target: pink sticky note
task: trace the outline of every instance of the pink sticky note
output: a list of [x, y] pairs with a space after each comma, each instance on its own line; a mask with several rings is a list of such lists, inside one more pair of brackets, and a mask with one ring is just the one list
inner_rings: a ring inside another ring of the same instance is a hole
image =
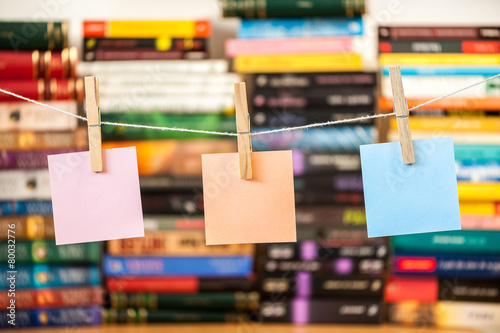
[[48, 159], [56, 243], [58, 245], [137, 237], [144, 236], [144, 229], [137, 163], [135, 147], [102, 150], [103, 166], [103, 172], [97, 173], [91, 172], [90, 168], [89, 151], [54, 155], [49, 155]]
[[252, 152], [252, 160], [253, 178], [249, 180], [240, 180], [238, 153], [202, 155], [203, 186], [205, 219], [206, 245], [247, 243], [296, 242], [296, 228], [292, 157], [292, 151], [270, 151], [268, 152]]

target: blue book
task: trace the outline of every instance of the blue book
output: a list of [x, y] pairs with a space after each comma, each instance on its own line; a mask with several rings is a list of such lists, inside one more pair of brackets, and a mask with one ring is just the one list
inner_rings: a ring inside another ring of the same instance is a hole
[[500, 277], [500, 256], [458, 255], [453, 254], [425, 255], [405, 254], [396, 252], [391, 259], [392, 265], [392, 273], [396, 275], [410, 275], [414, 276], [418, 275], [427, 276], [454, 277]]
[[12, 281], [16, 288], [35, 288], [64, 287], [90, 285], [100, 285], [100, 272], [98, 266], [68, 266], [56, 265], [34, 264], [32, 265], [17, 265], [13, 271], [6, 266], [0, 267], [0, 288], [4, 289], [8, 289]]
[[[487, 77], [496, 75], [500, 73], [500, 67], [453, 67], [424, 66], [420, 67], [401, 67], [401, 75], [415, 75], [419, 76], [446, 75], [481, 75]], [[389, 76], [389, 71], [388, 67], [382, 67], [382, 74], [388, 76]]]
[[52, 215], [52, 201], [38, 201], [34, 200], [32, 201], [0, 201], [0, 216], [15, 215]]
[[457, 180], [462, 181], [482, 182], [493, 181], [500, 181], [500, 163], [496, 162], [491, 162], [461, 161], [456, 161], [456, 168]]
[[[373, 126], [343, 126], [341, 127], [321, 127], [304, 130], [298, 130], [259, 135], [252, 135], [252, 147], [254, 151], [259, 151], [291, 149], [299, 149], [304, 152], [359, 152], [359, 145], [370, 144], [375, 143], [375, 130]], [[252, 132], [260, 132], [274, 129], [272, 128], [260, 128]]]
[[12, 314], [8, 311], [0, 311], [0, 328], [6, 328], [31, 327], [56, 326], [66, 326], [75, 328], [77, 326], [100, 325], [102, 321], [101, 313], [102, 309], [100, 306], [95, 306], [91, 307], [61, 308], [46, 309], [24, 310], [15, 309], [15, 313]]
[[215, 277], [246, 277], [252, 273], [253, 261], [253, 257], [249, 256], [229, 256], [207, 257], [169, 257], [149, 256], [133, 257], [105, 256], [103, 264], [105, 274], [112, 277], [127, 276], [192, 276]]
[[301, 37], [316, 37], [339, 36], [349, 36], [362, 35], [363, 31], [362, 18], [284, 18], [282, 19], [265, 19], [251, 20], [243, 19], [238, 34], [238, 38], [246, 39], [255, 38], [278, 38]]

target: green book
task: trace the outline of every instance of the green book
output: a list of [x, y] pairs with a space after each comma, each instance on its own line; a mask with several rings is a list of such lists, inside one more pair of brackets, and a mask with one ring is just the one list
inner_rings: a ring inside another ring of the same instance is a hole
[[365, 0], [305, 0], [301, 1], [293, 0], [222, 0], [223, 17], [236, 17], [252, 19], [257, 18], [305, 17], [334, 16], [350, 17], [361, 16], [365, 11]]
[[8, 258], [9, 253], [15, 253], [15, 263], [37, 263], [60, 264], [64, 263], [79, 264], [98, 263], [101, 257], [101, 247], [100, 243], [87, 243], [64, 245], [56, 245], [54, 240], [37, 240], [33, 241], [16, 241], [14, 251], [12, 246], [6, 242], [0, 243], [0, 255], [4, 258]]
[[394, 250], [399, 253], [407, 253], [424, 254], [432, 253], [469, 254], [500, 254], [500, 231], [465, 230], [427, 233], [404, 235], [395, 236], [391, 237], [391, 242]]
[[121, 323], [158, 323], [181, 322], [189, 323], [198, 322], [236, 322], [240, 323], [248, 320], [248, 316], [244, 314], [240, 314], [233, 311], [211, 311], [189, 310], [149, 310], [142, 308], [137, 309], [131, 308], [126, 309], [103, 309], [102, 316], [102, 322], [110, 324]]
[[61, 50], [68, 46], [68, 22], [44, 22], [22, 21], [11, 22], [3, 20], [0, 24], [0, 49], [13, 50]]
[[144, 308], [149, 310], [164, 309], [172, 309], [225, 310], [258, 310], [259, 306], [259, 294], [256, 292], [233, 292], [211, 293], [189, 294], [166, 294], [146, 293], [129, 294], [112, 292], [110, 295], [110, 300], [111, 308], [123, 309], [130, 308]]
[[[110, 113], [101, 115], [101, 121], [121, 123], [146, 125], [160, 127], [183, 128], [189, 129], [222, 132], [236, 132], [236, 121], [234, 115], [216, 114], [167, 114], [159, 112], [151, 113], [127, 112], [125, 113]], [[102, 138], [105, 141], [140, 140], [173, 139], [219, 138], [221, 136], [203, 133], [195, 133], [178, 131], [160, 130], [119, 126], [104, 125], [101, 126]]]

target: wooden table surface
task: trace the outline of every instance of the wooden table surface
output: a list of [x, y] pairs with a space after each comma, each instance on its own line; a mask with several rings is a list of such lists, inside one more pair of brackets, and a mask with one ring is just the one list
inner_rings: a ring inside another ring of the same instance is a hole
[[116, 325], [89, 327], [36, 328], [26, 329], [5, 330], [2, 332], [32, 333], [36, 332], [75, 333], [137, 333], [141, 332], [148, 333], [240, 333], [333, 333], [480, 333], [485, 332], [490, 333], [499, 332], [500, 330], [483, 331], [471, 329], [438, 329], [430, 327], [409, 327], [385, 325], [378, 326], [368, 325], [307, 325], [243, 323], [241, 324], [160, 324], [138, 325]]

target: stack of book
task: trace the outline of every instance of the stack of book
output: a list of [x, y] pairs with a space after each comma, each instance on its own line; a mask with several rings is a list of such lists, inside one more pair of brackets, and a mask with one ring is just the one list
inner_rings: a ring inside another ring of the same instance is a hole
[[225, 50], [227, 56], [234, 57], [234, 70], [241, 73], [272, 72], [345, 71], [362, 69], [362, 59], [360, 54], [356, 52], [354, 36], [362, 35], [363, 27], [360, 15], [364, 13], [365, 7], [364, 0], [349, 1], [335, 0], [312, 0], [305, 6], [300, 2], [287, 1], [283, 2], [263, 2], [255, 0], [222, 0], [224, 17], [242, 17], [241, 25], [237, 35], [238, 39], [227, 39]]
[[0, 254], [7, 259], [8, 265], [2, 265], [0, 286], [4, 292], [0, 296], [1, 314], [0, 327], [7, 328], [49, 326], [97, 325], [101, 323], [101, 316], [103, 300], [103, 290], [100, 285], [101, 281], [99, 264], [102, 256], [101, 243], [88, 243], [56, 246], [55, 242], [52, 222], [41, 216], [20, 216], [0, 217], [0, 228], [3, 233], [0, 245]]
[[387, 283], [385, 298], [388, 304], [388, 322], [416, 325], [432, 325], [442, 328], [455, 328], [472, 327], [487, 329], [500, 327], [500, 283], [500, 231], [470, 230], [460, 230], [437, 233], [427, 233], [411, 235], [394, 236], [391, 241], [395, 253], [392, 259], [391, 277]]
[[[260, 315], [264, 321], [302, 323], [381, 323], [383, 276], [388, 251], [384, 239], [372, 241], [367, 239], [359, 151], [359, 145], [373, 143], [375, 139], [375, 128], [372, 119], [344, 124], [270, 134], [252, 136], [253, 150], [293, 149], [297, 230], [298, 244], [276, 244], [261, 246], [257, 262], [262, 296]], [[356, 51], [355, 38], [362, 36], [362, 19], [358, 16], [364, 12], [364, 1], [310, 1], [307, 7], [295, 2], [228, 1], [223, 1], [225, 16], [240, 16], [242, 20], [237, 39], [227, 40], [225, 53], [233, 58], [234, 70], [247, 75], [247, 80], [253, 88], [249, 96], [250, 115], [253, 132], [339, 120], [374, 114], [376, 79], [375, 73], [362, 72], [361, 55]]]
[[[453, 136], [461, 216], [462, 231], [393, 237], [393, 244], [397, 253], [393, 260], [393, 273], [434, 275], [429, 279], [395, 277], [387, 286], [388, 302], [399, 302], [390, 307], [390, 320], [400, 322], [419, 322], [444, 327], [476, 326], [481, 327], [499, 326], [498, 315], [500, 309], [497, 286], [499, 279], [497, 267], [500, 259], [496, 244], [500, 239], [500, 212], [497, 207], [500, 196], [500, 135], [500, 79], [497, 78], [411, 111], [410, 124], [413, 139], [435, 138]], [[404, 88], [409, 108], [468, 86], [500, 73], [500, 29], [496, 27], [379, 27], [379, 59], [382, 69], [380, 106], [383, 111], [392, 111], [392, 96], [387, 67], [400, 65]], [[388, 135], [390, 141], [398, 141], [396, 124], [393, 118]], [[416, 160], [420, 154], [426, 151], [416, 151]], [[408, 311], [418, 314], [414, 317], [408, 315]]]
[[[67, 22], [0, 22], [0, 60], [2, 64], [0, 70], [1, 88], [35, 100], [83, 100], [83, 86], [81, 80], [75, 78], [75, 73], [77, 58], [77, 48], [68, 48]], [[1, 93], [0, 102], [11, 101], [19, 101], [15, 97]]]
[[[79, 73], [86, 75], [96, 75], [99, 79], [100, 108], [102, 121], [146, 125], [157, 127], [182, 128], [205, 131], [235, 131], [233, 84], [241, 80], [238, 75], [228, 72], [228, 63], [224, 60], [142, 60], [123, 51], [120, 61], [89, 61], [80, 64]], [[102, 126], [103, 149], [130, 146], [136, 146], [144, 214], [194, 215], [203, 213], [203, 198], [201, 186], [201, 154], [236, 152], [236, 140], [208, 134], [118, 126]], [[135, 41], [138, 46], [153, 40], [167, 40], [174, 46], [176, 39], [201, 39], [205, 46], [210, 35], [210, 23], [206, 21], [110, 21], [105, 23], [106, 29], [102, 27], [104, 22], [84, 21], [85, 44], [96, 37], [90, 37], [106, 31], [105, 37], [95, 39], [107, 45], [120, 45], [121, 40]]]
[[[0, 285], [4, 291], [0, 296], [1, 312], [0, 327], [87, 325], [98, 324], [101, 320], [102, 294], [99, 264], [101, 253], [100, 245], [95, 243], [59, 246], [55, 245], [49, 178], [47, 167], [47, 155], [69, 152], [85, 149], [87, 145], [86, 130], [78, 127], [77, 119], [42, 106], [22, 101], [9, 95], [0, 92], [0, 226], [1, 234], [0, 253], [3, 259]], [[67, 22], [25, 22], [0, 22], [0, 88], [40, 101], [73, 114], [78, 114], [77, 100], [81, 100], [83, 91], [81, 81], [75, 77], [76, 54], [74, 49], [67, 49]]]
[[[495, 210], [496, 204], [500, 199], [500, 164], [498, 158], [500, 151], [500, 78], [496, 78], [419, 108], [411, 112], [410, 125], [413, 139], [434, 138], [452, 136], [455, 146], [455, 154], [460, 203], [462, 212], [462, 227], [466, 229], [498, 229], [499, 214]], [[388, 71], [388, 66], [401, 65], [401, 71], [405, 93], [410, 108], [435, 98], [461, 89], [500, 73], [500, 28], [472, 27], [379, 27], [379, 40], [380, 64], [382, 68], [380, 107], [385, 111], [392, 111], [392, 95]], [[397, 140], [396, 122], [393, 118], [387, 138], [392, 141]]]
[[[185, 221], [181, 218], [152, 216], [145, 219], [147, 230], [144, 238], [113, 240], [108, 242], [108, 253], [104, 260], [104, 269], [106, 276], [106, 284], [109, 291], [109, 308], [105, 312], [105, 320], [110, 323], [151, 322], [231, 322], [246, 321], [253, 312], [258, 310], [259, 302], [259, 294], [254, 291], [253, 263], [254, 249], [253, 244], [243, 244], [206, 246], [204, 230], [194, 227], [194, 219]], [[201, 217], [196, 223], [203, 228], [203, 221]]]
[[119, 21], [115, 20], [105, 21], [89, 21], [84, 21], [83, 32], [83, 60], [88, 61], [133, 60], [155, 60], [204, 59], [208, 58], [208, 38], [211, 34], [211, 26], [208, 20], [164, 21]]
[[262, 299], [260, 313], [262, 320], [266, 322], [282, 322], [299, 324], [312, 323], [352, 323], [375, 324], [382, 322], [384, 277], [388, 248], [386, 244], [380, 243], [351, 244], [341, 241], [317, 240], [305, 240], [295, 244], [272, 244], [263, 246], [259, 264], [259, 274]]
[[[258, 308], [258, 295], [254, 291], [253, 260], [254, 246], [249, 244], [222, 246], [205, 246], [201, 168], [201, 154], [237, 152], [236, 140], [208, 134], [116, 126], [102, 126], [103, 149], [136, 146], [145, 226], [145, 238], [110, 241], [104, 263], [107, 287], [110, 292], [104, 321], [109, 323], [144, 322], [198, 322], [239, 320]], [[99, 79], [100, 110], [103, 121], [208, 131], [235, 132], [236, 126], [234, 111], [234, 83], [241, 81], [240, 75], [228, 72], [228, 63], [224, 60], [192, 60], [194, 52], [183, 49], [144, 51], [143, 45], [166, 45], [197, 48], [195, 52], [205, 52], [210, 30], [209, 21], [169, 21], [165, 22], [109, 21], [109, 22], [84, 22], [86, 60], [93, 60], [81, 64], [79, 72], [86, 75], [96, 75]], [[146, 60], [142, 59], [185, 59], [181, 60]], [[88, 45], [96, 45], [94, 50], [88, 50]], [[121, 51], [119, 45], [130, 45]]]

